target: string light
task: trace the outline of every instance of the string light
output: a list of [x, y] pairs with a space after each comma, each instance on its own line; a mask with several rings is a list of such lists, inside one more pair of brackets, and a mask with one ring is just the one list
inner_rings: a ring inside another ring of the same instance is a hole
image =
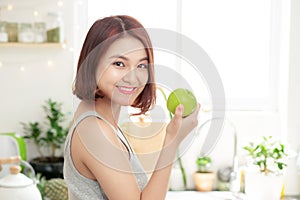
[[47, 63], [48, 67], [54, 66], [53, 65], [53, 61], [52, 60], [48, 60]]
[[14, 10], [13, 9], [13, 5], [12, 4], [8, 4], [7, 6], [7, 10], [10, 11]]
[[1, 61], [0, 62], [0, 67], [1, 69], [3, 65]]
[[20, 71], [24, 72], [25, 71], [25, 67], [23, 66], [21, 66], [20, 69]]
[[63, 0], [62, 2], [61, 0], [57, 2], [57, 6], [60, 7], [64, 6], [63, 5]]
[[36, 18], [39, 14], [38, 11], [34, 11], [33, 14]]
[[77, 3], [79, 5], [83, 5], [83, 1], [82, 0], [78, 0]]

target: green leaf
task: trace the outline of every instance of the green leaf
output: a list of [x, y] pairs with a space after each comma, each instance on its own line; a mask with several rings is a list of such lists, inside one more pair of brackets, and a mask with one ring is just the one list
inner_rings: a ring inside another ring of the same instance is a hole
[[243, 147], [243, 149], [247, 151], [250, 156], [254, 159], [254, 164], [258, 166], [261, 171], [262, 172], [266, 173], [271, 172], [270, 169], [269, 163], [273, 163], [271, 162], [267, 162], [268, 160], [272, 160], [273, 162], [277, 164], [277, 166], [278, 170], [282, 170], [286, 164], [279, 161], [279, 160], [283, 158], [287, 155], [284, 151], [284, 145], [282, 144], [278, 141], [273, 140], [272, 136], [262, 136], [262, 141], [257, 144], [250, 142], [248, 146]]
[[47, 147], [52, 148], [53, 153], [57, 148], [61, 148], [62, 144], [63, 144], [68, 133], [69, 127], [64, 128], [64, 127], [61, 123], [66, 120], [65, 115], [62, 111], [61, 107], [62, 103], [56, 102], [51, 99], [47, 99], [42, 107], [45, 113], [45, 117], [46, 121], [45, 126], [47, 126], [46, 131], [43, 131], [41, 127], [39, 122], [31, 122], [27, 123], [21, 122], [23, 129], [25, 139], [29, 139], [33, 140], [35, 144], [39, 147]]

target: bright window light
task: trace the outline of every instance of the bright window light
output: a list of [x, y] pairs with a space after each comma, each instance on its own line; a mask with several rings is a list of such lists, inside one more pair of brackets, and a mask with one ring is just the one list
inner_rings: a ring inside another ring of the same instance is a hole
[[[253, 0], [249, 1], [231, 0], [192, 0], [188, 1], [178, 0], [154, 0], [144, 6], [140, 0], [127, 0], [126, 3], [122, 0], [105, 1], [93, 0], [89, 0], [87, 12], [89, 28], [95, 20], [107, 16], [124, 14], [130, 15], [136, 18], [147, 28], [160, 28], [172, 30], [181, 33], [194, 41], [204, 49], [214, 63], [221, 77], [225, 90], [227, 110], [277, 110], [278, 80], [278, 75], [281, 50], [280, 41], [283, 23], [281, 19], [281, 7], [283, 7], [284, 1], [278, 0]], [[186, 78], [195, 91], [203, 91], [199, 97], [205, 102], [209, 104], [210, 98], [208, 89], [202, 76], [197, 76], [192, 66], [186, 62], [164, 52], [154, 51], [157, 64], [170, 64], [175, 66], [175, 69]], [[181, 48], [188, 48], [182, 44]]]

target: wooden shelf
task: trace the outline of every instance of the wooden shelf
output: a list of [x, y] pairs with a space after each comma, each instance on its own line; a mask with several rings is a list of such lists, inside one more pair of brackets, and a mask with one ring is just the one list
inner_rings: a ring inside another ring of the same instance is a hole
[[6, 43], [0, 43], [0, 48], [5, 47], [20, 48], [18, 47], [23, 48], [63, 48], [64, 44], [60, 43], [12, 43], [8, 42]]

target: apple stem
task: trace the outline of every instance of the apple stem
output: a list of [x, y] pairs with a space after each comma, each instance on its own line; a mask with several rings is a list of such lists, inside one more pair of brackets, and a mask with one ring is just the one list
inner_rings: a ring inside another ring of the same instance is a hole
[[[161, 87], [157, 87], [157, 89], [161, 92], [163, 96], [165, 101], [167, 102], [167, 97], [164, 91]], [[172, 113], [171, 112], [167, 112], [169, 113], [169, 118], [172, 119], [173, 117]]]

